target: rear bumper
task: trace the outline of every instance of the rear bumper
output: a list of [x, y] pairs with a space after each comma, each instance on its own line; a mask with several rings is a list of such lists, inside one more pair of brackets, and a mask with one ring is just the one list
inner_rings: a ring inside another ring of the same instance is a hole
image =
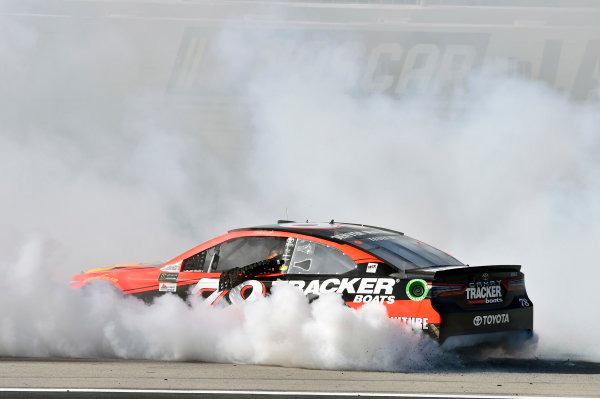
[[496, 333], [508, 332], [529, 331], [533, 331], [533, 306], [532, 307], [505, 309], [492, 311], [476, 310], [466, 312], [446, 313], [441, 315], [441, 321], [439, 329], [439, 341], [442, 343], [450, 337], [464, 335], [472, 335]]
[[[521, 354], [532, 355], [537, 347], [537, 337], [531, 330], [513, 330], [515, 331], [491, 332], [487, 332], [475, 334], [467, 334], [448, 337], [442, 344], [442, 348], [446, 350], [453, 350], [468, 356], [476, 356], [484, 353], [485, 348], [492, 349], [495, 357], [510, 354]], [[472, 352], [473, 347], [477, 347], [478, 351]], [[498, 349], [504, 350], [500, 353]]]

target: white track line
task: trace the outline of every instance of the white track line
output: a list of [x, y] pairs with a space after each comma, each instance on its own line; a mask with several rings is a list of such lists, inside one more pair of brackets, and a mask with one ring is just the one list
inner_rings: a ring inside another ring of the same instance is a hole
[[463, 395], [455, 394], [405, 393], [358, 392], [336, 392], [276, 391], [224, 390], [175, 390], [153, 389], [97, 389], [79, 388], [75, 389], [65, 388], [0, 388], [0, 392], [38, 392], [57, 393], [61, 392], [82, 393], [129, 393], [152, 394], [234, 394], [256, 395], [305, 396], [342, 396], [365, 397], [392, 397], [405, 398], [409, 397], [430, 398], [474, 399], [478, 398], [491, 399], [570, 399], [580, 399], [583, 397], [542, 396], [500, 395], [481, 395], [467, 394]]

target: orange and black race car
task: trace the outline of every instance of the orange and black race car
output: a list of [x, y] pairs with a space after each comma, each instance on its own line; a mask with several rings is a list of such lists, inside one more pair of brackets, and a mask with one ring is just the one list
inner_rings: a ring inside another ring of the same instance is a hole
[[388, 316], [426, 331], [441, 341], [456, 335], [505, 332], [533, 332], [533, 305], [526, 292], [523, 273], [514, 265], [480, 266], [474, 267], [466, 265], [446, 253], [397, 231], [368, 225], [344, 223], [301, 223], [280, 221], [276, 224], [233, 230], [196, 247], [163, 264], [153, 265], [146, 264], [124, 265], [89, 270], [72, 278], [72, 288], [80, 288], [96, 282], [109, 283], [126, 295], [134, 295], [148, 301], [159, 294], [174, 293], [184, 298], [200, 296], [213, 305], [225, 301], [231, 303], [258, 298], [267, 294], [274, 284], [289, 284], [295, 286], [312, 300], [323, 293], [338, 293], [349, 307], [358, 308], [366, 303], [377, 302], [386, 307]]

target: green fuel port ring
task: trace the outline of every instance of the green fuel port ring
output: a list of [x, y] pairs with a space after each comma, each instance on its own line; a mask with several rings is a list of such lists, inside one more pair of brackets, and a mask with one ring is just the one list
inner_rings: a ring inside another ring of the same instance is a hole
[[426, 281], [421, 279], [413, 279], [407, 283], [406, 288], [406, 293], [408, 297], [412, 300], [416, 301], [420, 301], [426, 298], [429, 289]]

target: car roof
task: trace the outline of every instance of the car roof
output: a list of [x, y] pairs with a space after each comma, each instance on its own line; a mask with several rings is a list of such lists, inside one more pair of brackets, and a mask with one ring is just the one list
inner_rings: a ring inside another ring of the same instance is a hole
[[310, 236], [351, 246], [403, 270], [408, 269], [449, 265], [463, 265], [461, 262], [444, 252], [413, 238], [408, 237], [399, 231], [376, 226], [354, 223], [340, 223], [333, 221], [326, 223], [300, 223], [288, 221], [280, 221], [276, 224], [265, 225], [231, 230], [230, 232], [250, 231], [255, 230], [279, 231]]
[[300, 223], [289, 221], [280, 221], [276, 224], [271, 224], [231, 230], [229, 231], [268, 230], [290, 232], [312, 236], [345, 244], [350, 244], [356, 246], [355, 241], [363, 237], [374, 235], [405, 235], [401, 232], [381, 227], [374, 226], [355, 223], [340, 223], [332, 221], [328, 223]]

